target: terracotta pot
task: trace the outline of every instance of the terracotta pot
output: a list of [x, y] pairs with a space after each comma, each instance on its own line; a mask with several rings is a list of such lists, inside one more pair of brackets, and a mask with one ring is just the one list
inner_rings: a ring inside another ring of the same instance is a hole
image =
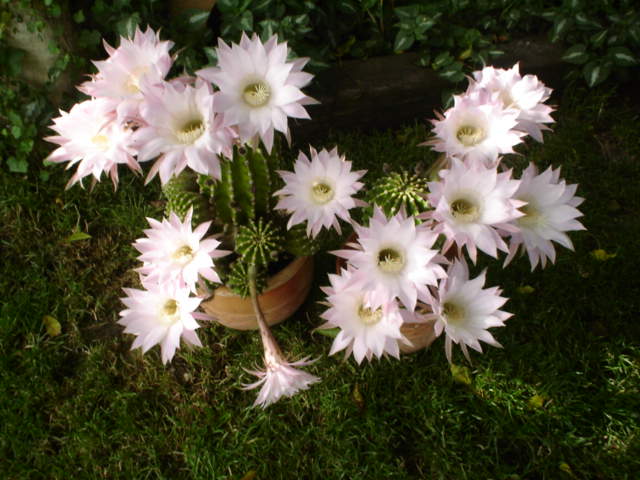
[[[310, 290], [313, 278], [313, 257], [301, 257], [294, 260], [282, 270], [268, 279], [267, 288], [258, 298], [260, 306], [265, 316], [266, 321], [270, 326], [280, 323], [290, 316], [299, 308], [306, 298]], [[250, 330], [258, 328], [250, 297], [242, 298], [224, 286], [216, 289], [212, 297], [201, 304], [202, 309], [223, 325], [238, 330]]]
[[425, 323], [404, 323], [401, 328], [401, 333], [413, 344], [410, 346], [400, 343], [400, 351], [405, 354], [413, 353], [422, 349], [428, 348], [432, 344], [436, 338], [434, 327], [435, 321], [431, 320]]

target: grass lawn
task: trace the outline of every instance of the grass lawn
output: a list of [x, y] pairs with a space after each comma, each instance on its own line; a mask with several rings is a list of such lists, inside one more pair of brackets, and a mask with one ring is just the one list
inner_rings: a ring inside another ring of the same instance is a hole
[[[106, 180], [90, 193], [77, 187], [64, 191], [69, 174], [54, 166], [47, 182], [38, 179], [38, 158], [30, 166], [34, 174], [24, 178], [0, 168], [0, 479], [54, 478], [335, 479], [592, 479], [636, 479], [640, 470], [640, 286], [637, 248], [640, 232], [640, 109], [610, 91], [574, 91], [556, 99], [558, 124], [542, 146], [530, 142], [512, 162], [520, 168], [531, 158], [541, 167], [562, 165], [567, 182], [580, 184], [586, 232], [572, 233], [576, 252], [561, 250], [556, 266], [531, 273], [526, 257], [503, 269], [483, 256], [473, 272], [489, 267], [488, 285], [501, 285], [510, 300], [504, 308], [514, 314], [505, 328], [492, 330], [505, 349], [488, 348], [468, 366], [458, 349], [454, 354], [455, 368], [449, 369], [441, 338], [430, 349], [400, 359], [361, 365], [326, 355], [332, 340], [311, 330], [320, 324], [320, 287], [335, 262], [330, 255], [317, 256], [316, 287], [300, 312], [273, 331], [291, 360], [307, 354], [321, 359], [308, 370], [324, 380], [291, 399], [285, 399], [263, 411], [251, 407], [256, 392], [244, 392], [239, 387], [253, 378], [242, 370], [261, 363], [260, 336], [212, 325], [198, 331], [206, 348], [179, 351], [170, 366], [162, 366], [157, 346], [145, 356], [129, 349], [133, 339], [116, 326], [123, 286], [135, 285], [136, 251], [130, 246], [146, 226], [145, 216], [160, 217], [163, 204], [157, 181], [143, 189], [141, 180], [124, 171], [116, 193]], [[324, 146], [335, 144], [373, 179], [385, 170], [426, 165], [434, 158], [427, 149], [414, 147], [428, 134], [424, 124], [371, 134], [333, 133]], [[63, 332], [53, 338], [45, 332], [44, 316], [56, 318]], [[74, 232], [87, 232], [92, 238], [69, 241]], [[592, 255], [596, 249], [611, 255], [606, 259]]]

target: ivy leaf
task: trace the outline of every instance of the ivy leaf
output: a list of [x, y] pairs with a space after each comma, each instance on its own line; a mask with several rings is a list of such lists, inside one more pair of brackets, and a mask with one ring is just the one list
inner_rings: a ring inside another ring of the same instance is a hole
[[132, 14], [119, 20], [115, 25], [115, 30], [118, 34], [122, 36], [131, 38], [134, 34], [136, 29], [141, 21], [140, 13], [136, 12]]
[[79, 24], [84, 22], [85, 21], [85, 17], [82, 9], [80, 10], [78, 10], [73, 16], [73, 18], [74, 22]]
[[394, 52], [400, 52], [406, 50], [412, 46], [415, 40], [415, 38], [413, 34], [401, 28], [396, 36], [394, 44]]
[[18, 159], [12, 156], [7, 160], [7, 164], [9, 167], [9, 171], [15, 173], [26, 173], [28, 168], [28, 162], [24, 159]]
[[454, 60], [450, 53], [448, 52], [443, 52], [436, 57], [432, 65], [433, 70], [438, 70], [452, 63]]
[[573, 46], [566, 50], [562, 58], [566, 62], [578, 65], [586, 63], [589, 57], [586, 51], [586, 48], [584, 44], [578, 44]]
[[196, 30], [200, 30], [205, 27], [208, 18], [211, 12], [207, 11], [200, 11], [198, 10], [188, 16], [188, 23], [191, 29], [195, 31]]
[[601, 83], [609, 76], [611, 69], [610, 64], [606, 62], [602, 63], [597, 61], [593, 61], [586, 64], [583, 69], [583, 74], [585, 79], [590, 88]]
[[550, 33], [550, 39], [553, 44], [560, 39], [569, 29], [571, 23], [569, 18], [564, 17], [559, 19], [555, 21]]
[[625, 47], [614, 47], [609, 49], [608, 55], [613, 61], [616, 65], [623, 66], [633, 66], [637, 64], [637, 60], [633, 53], [629, 49]]
[[218, 61], [216, 49], [213, 47], [204, 47], [203, 49], [206, 57], [210, 64], [217, 64]]
[[593, 35], [590, 40], [591, 40], [592, 45], [597, 48], [601, 46], [603, 46], [602, 45], [606, 39], [608, 32], [609, 31], [606, 29]]
[[246, 31], [244, 32], [249, 32], [253, 31], [253, 16], [251, 10], [245, 10], [242, 15], [238, 21], [238, 25], [240, 29]]

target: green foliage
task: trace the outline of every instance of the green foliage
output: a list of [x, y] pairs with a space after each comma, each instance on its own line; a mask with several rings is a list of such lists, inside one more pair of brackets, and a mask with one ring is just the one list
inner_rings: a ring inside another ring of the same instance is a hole
[[282, 251], [284, 238], [278, 228], [273, 225], [271, 221], [264, 222], [262, 217], [256, 222], [252, 220], [246, 225], [242, 225], [238, 229], [235, 241], [235, 250], [242, 258], [244, 263], [249, 264], [254, 264], [258, 267], [264, 268], [268, 265], [270, 261], [276, 260], [278, 253]]
[[423, 212], [427, 209], [428, 205], [425, 197], [428, 191], [425, 179], [415, 174], [411, 175], [406, 171], [399, 172], [392, 172], [376, 180], [372, 187], [367, 194], [367, 202], [380, 206], [388, 217], [395, 214], [403, 208], [407, 215], [416, 215]]
[[629, 68], [638, 66], [640, 59], [637, 54], [640, 47], [640, 9], [636, 1], [630, 0], [613, 1], [609, 0], [595, 2], [572, 0], [544, 10], [541, 16], [552, 24], [549, 36], [552, 42], [562, 42], [570, 45], [562, 59], [576, 66], [572, 76], [581, 75], [591, 88], [603, 82], [614, 72], [624, 78], [629, 78]]

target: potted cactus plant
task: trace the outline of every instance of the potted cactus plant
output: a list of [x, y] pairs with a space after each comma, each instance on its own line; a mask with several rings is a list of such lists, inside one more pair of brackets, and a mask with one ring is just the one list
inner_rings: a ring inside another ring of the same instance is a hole
[[[364, 171], [356, 171], [337, 149], [300, 152], [291, 171], [284, 170], [276, 131], [289, 140], [288, 118], [309, 119], [305, 106], [316, 102], [301, 91], [313, 78], [302, 70], [307, 59], [288, 60], [287, 44], [243, 35], [239, 44], [217, 43], [217, 66], [169, 79], [172, 45], [150, 29], [122, 39], [118, 49], [105, 45], [110, 58], [95, 63], [99, 71], [78, 88], [91, 97], [54, 120], [55, 135], [47, 139], [59, 145], [48, 160], [78, 165], [69, 186], [91, 175], [96, 182], [105, 171], [117, 186], [119, 163], [141, 173], [140, 163], [153, 161], [146, 182], [159, 175], [167, 201], [164, 220], [148, 219], [150, 227], [133, 245], [139, 252], [141, 289], [126, 289], [119, 323], [135, 338], [132, 347], [146, 351], [159, 344], [164, 364], [170, 361], [181, 343], [199, 346], [198, 321], [216, 320], [235, 329], [259, 329], [264, 349], [264, 370], [252, 371], [259, 379], [245, 388], [262, 387], [254, 404], [264, 406], [309, 387], [320, 379], [300, 368], [311, 363], [307, 358], [289, 362], [268, 327], [288, 317], [303, 302], [312, 281], [312, 254], [328, 247], [340, 259], [336, 274], [329, 275], [322, 329], [334, 336], [330, 354], [344, 351], [358, 362], [415, 351], [442, 335], [449, 362], [456, 343], [468, 359], [470, 349], [481, 351], [480, 342], [500, 346], [488, 329], [501, 326], [512, 315], [500, 309], [507, 300], [497, 287], [484, 288], [486, 272], [471, 278], [466, 258], [475, 264], [479, 251], [497, 259], [499, 250], [507, 254], [505, 266], [520, 252], [527, 252], [533, 269], [555, 259], [554, 242], [572, 248], [567, 231], [582, 229], [576, 185], [568, 185], [552, 167], [540, 174], [532, 163], [517, 179], [505, 166], [514, 147], [528, 135], [540, 142], [551, 121], [552, 108], [544, 103], [552, 92], [533, 75], [520, 75], [518, 64], [508, 70], [487, 67], [473, 74], [466, 93], [454, 96], [454, 105], [433, 121], [433, 136], [426, 144], [442, 154], [424, 175], [393, 171], [376, 181], [360, 201]], [[354, 234], [343, 247], [341, 224], [352, 226]], [[352, 222], [350, 210], [365, 206], [360, 224]]]

